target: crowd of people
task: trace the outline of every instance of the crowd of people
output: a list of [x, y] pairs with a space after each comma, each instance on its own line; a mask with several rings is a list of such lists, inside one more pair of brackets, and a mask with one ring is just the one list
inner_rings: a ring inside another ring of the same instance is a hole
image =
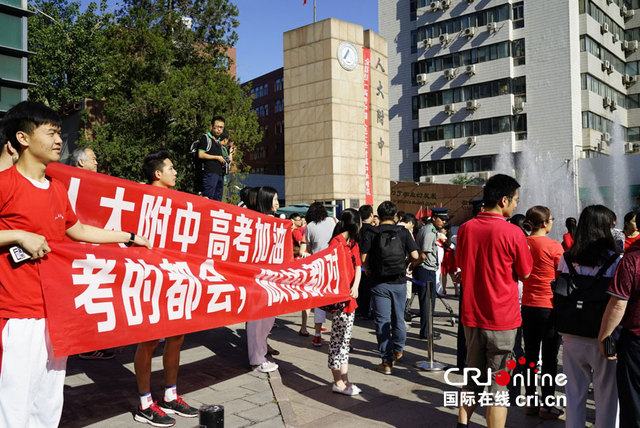
[[[322, 202], [313, 202], [305, 214], [291, 214], [294, 258], [305, 258], [334, 245], [343, 247], [350, 286], [348, 301], [313, 309], [314, 323], [310, 346], [327, 346], [327, 363], [334, 393], [351, 396], [364, 392], [349, 379], [349, 355], [355, 318], [373, 319], [380, 361], [373, 369], [388, 376], [403, 359], [406, 337], [406, 318], [414, 292], [419, 297], [420, 340], [439, 340], [439, 334], [427, 329], [438, 296], [445, 296], [448, 277], [453, 279], [454, 293], [460, 300], [460, 320], [458, 332], [458, 368], [473, 367], [492, 376], [488, 392], [494, 394], [508, 393], [512, 401], [487, 403], [486, 419], [489, 427], [503, 427], [514, 396], [521, 394], [517, 385], [494, 381], [498, 371], [514, 369], [507, 364], [514, 356], [523, 358], [528, 377], [558, 378], [558, 354], [562, 346], [562, 371], [565, 376], [566, 406], [557, 405], [555, 384], [543, 382], [539, 396], [536, 383], [526, 383], [524, 413], [546, 419], [566, 418], [567, 427], [585, 427], [587, 395], [592, 384], [596, 406], [596, 427], [640, 426], [640, 239], [635, 212], [626, 213], [622, 231], [616, 229], [616, 215], [604, 205], [588, 205], [577, 219], [565, 219], [567, 231], [560, 243], [548, 237], [555, 224], [551, 206], [529, 206], [524, 215], [514, 215], [519, 199], [519, 184], [513, 177], [497, 174], [485, 182], [482, 199], [474, 202], [474, 217], [453, 230], [447, 208], [434, 208], [424, 217], [398, 211], [396, 205], [386, 200], [375, 209], [369, 204], [330, 216]], [[5, 257], [0, 258], [0, 356], [0, 426], [57, 426], [61, 416], [66, 359], [53, 357], [36, 260], [51, 252], [47, 241], [67, 236], [81, 242], [151, 246], [147, 238], [123, 231], [108, 231], [80, 223], [74, 213], [63, 186], [44, 175], [48, 164], [59, 161], [62, 147], [60, 118], [44, 104], [23, 102], [8, 111], [1, 124], [7, 140], [0, 154], [0, 247], [4, 253], [17, 244], [31, 256], [31, 262], [18, 265]], [[198, 412], [178, 395], [177, 384], [183, 335], [139, 343], [133, 360], [140, 403], [133, 414], [136, 421], [162, 427], [176, 424], [172, 415], [195, 417]], [[224, 139], [224, 119], [216, 115], [209, 131], [197, 144], [197, 157], [203, 161], [202, 183], [205, 196], [220, 201], [223, 178], [230, 160]], [[266, 373], [279, 369], [272, 357], [280, 354], [266, 342], [275, 317], [246, 322], [247, 350], [250, 369]], [[141, 166], [147, 184], [168, 189], [175, 187], [177, 173], [167, 151], [149, 152]], [[241, 207], [274, 216], [279, 208], [277, 190], [268, 186], [241, 189]], [[471, 378], [462, 390], [457, 427], [467, 426], [485, 391], [484, 378]], [[162, 340], [165, 395], [156, 401], [151, 395], [151, 358]], [[73, 153], [74, 166], [96, 172], [99, 163], [93, 150], [82, 146]], [[86, 359], [107, 359], [115, 356], [112, 350], [99, 350], [80, 355]], [[300, 336], [311, 336], [308, 325], [309, 309], [301, 313]], [[331, 315], [331, 333], [328, 345], [321, 340], [327, 313]]]

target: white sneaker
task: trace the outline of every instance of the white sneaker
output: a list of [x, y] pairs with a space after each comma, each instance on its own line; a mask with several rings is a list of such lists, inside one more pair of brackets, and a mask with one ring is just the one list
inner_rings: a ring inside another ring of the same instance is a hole
[[266, 361], [258, 365], [252, 366], [253, 371], [259, 371], [257, 372], [266, 373], [271, 372], [277, 370], [279, 366], [274, 362], [268, 361]]

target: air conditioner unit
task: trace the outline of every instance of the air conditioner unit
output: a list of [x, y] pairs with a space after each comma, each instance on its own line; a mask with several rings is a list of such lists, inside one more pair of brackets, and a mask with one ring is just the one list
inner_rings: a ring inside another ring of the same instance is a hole
[[613, 0], [606, 0], [608, 6], [609, 5], [613, 3]]
[[491, 172], [487, 171], [482, 171], [484, 172], [479, 172], [478, 177], [479, 179], [487, 181], [491, 176]]
[[420, 176], [420, 182], [425, 183], [434, 183], [435, 181], [433, 176]]
[[470, 76], [476, 74], [476, 71], [475, 64], [470, 64], [472, 65], [467, 65], [465, 68], [465, 73]]
[[597, 142], [596, 149], [599, 153], [600, 152], [604, 151], [604, 146], [603, 142], [599, 142], [598, 144]]
[[519, 113], [523, 111], [525, 106], [525, 102], [521, 100], [518, 100], [514, 102], [514, 104], [513, 109], [514, 113]]
[[638, 78], [637, 75], [633, 75], [625, 74], [622, 76], [622, 80], [623, 84], [627, 86], [627, 87], [637, 83]]
[[449, 43], [449, 35], [446, 33], [439, 35], [439, 40], [440, 44], [444, 45], [448, 43]]
[[432, 1], [430, 4], [430, 8], [432, 12], [436, 12], [437, 11], [441, 8], [441, 4], [440, 1]]
[[475, 35], [475, 27], [469, 27], [465, 29], [464, 28], [463, 34], [466, 38], [470, 39], [471, 38]]
[[611, 111], [615, 111], [617, 108], [617, 102], [614, 100], [612, 100], [609, 108], [610, 108]]
[[620, 15], [625, 19], [629, 19], [634, 16], [635, 12], [636, 11], [632, 9], [628, 9], [626, 5], [623, 5], [620, 9]]
[[448, 80], [451, 80], [455, 77], [457, 73], [457, 69], [455, 68], [446, 68], [443, 73], [444, 77]]
[[427, 74], [425, 73], [420, 73], [416, 75], [416, 82], [420, 85], [425, 85], [427, 82], [428, 84]]
[[426, 49], [431, 47], [432, 45], [432, 40], [431, 38], [427, 38], [421, 41], [423, 47]]
[[487, 30], [489, 33], [493, 33], [497, 32], [497, 24], [496, 22], [492, 22], [487, 24]]
[[445, 148], [446, 148], [449, 150], [453, 150], [455, 147], [455, 141], [452, 139], [446, 139], [444, 143]]
[[441, 8], [444, 9], [448, 9], [451, 5], [451, 0], [442, 0], [440, 1], [441, 5]]
[[455, 106], [454, 104], [445, 104], [444, 107], [444, 111], [447, 115], [451, 116], [455, 114], [456, 113]]
[[479, 104], [477, 100], [468, 100], [466, 103], [466, 109], [470, 111], [474, 111], [478, 109], [479, 108]]
[[613, 34], [612, 39], [612, 40], [614, 44], [620, 41], [620, 39], [619, 34], [615, 33], [617, 34]]
[[476, 145], [477, 141], [477, 137], [475, 136], [474, 136], [467, 137], [466, 142], [466, 143], [469, 147], [473, 147]]
[[612, 101], [610, 97], [603, 97], [603, 106], [604, 108], [608, 108], [611, 104]]
[[637, 40], [632, 40], [634, 41], [624, 41], [622, 44], [622, 48], [625, 52], [630, 53], [634, 52], [638, 50], [638, 46], [639, 44]]
[[608, 23], [603, 23], [601, 26], [601, 33], [604, 34], [608, 32], [609, 30], [609, 28]]
[[606, 60], [604, 60], [601, 65], [602, 71], [607, 71], [610, 67], [610, 61]]
[[603, 132], [601, 136], [601, 141], [607, 143], [609, 143], [611, 139], [611, 137], [610, 133], [606, 132]]
[[625, 152], [627, 153], [631, 153], [635, 151], [635, 148], [633, 143], [625, 143]]

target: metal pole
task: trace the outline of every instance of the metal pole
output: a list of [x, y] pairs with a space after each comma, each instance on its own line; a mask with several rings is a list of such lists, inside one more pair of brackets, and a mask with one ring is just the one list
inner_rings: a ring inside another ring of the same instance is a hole
[[314, 17], [313, 22], [316, 23], [316, 0], [314, 0]]
[[416, 363], [416, 367], [426, 371], [438, 371], [442, 370], [446, 367], [444, 364], [434, 361], [433, 340], [433, 318], [432, 314], [433, 310], [432, 305], [432, 289], [434, 284], [431, 282], [426, 282], [427, 294], [427, 330], [428, 344], [427, 348], [429, 360]]

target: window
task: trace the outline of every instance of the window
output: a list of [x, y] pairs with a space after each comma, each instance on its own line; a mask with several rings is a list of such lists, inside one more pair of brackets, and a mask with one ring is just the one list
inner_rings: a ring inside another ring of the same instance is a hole
[[438, 141], [444, 139], [493, 134], [508, 132], [524, 133], [527, 130], [525, 114], [511, 116], [502, 116], [484, 119], [451, 124], [440, 125], [421, 128], [413, 131], [413, 139], [414, 151], [416, 144], [424, 142]]
[[524, 98], [526, 94], [526, 88], [525, 77], [520, 77], [513, 79], [502, 79], [441, 91], [429, 92], [412, 97], [412, 113], [414, 119], [418, 119], [418, 113], [417, 109], [422, 108], [440, 106], [445, 104], [454, 103], [470, 100], [505, 95], [512, 93]]
[[515, 29], [524, 27], [524, 9], [523, 2], [519, 2], [512, 5], [512, 14], [513, 28]]
[[278, 92], [283, 90], [284, 89], [283, 82], [284, 84], [284, 79], [282, 78], [278, 78], [280, 79], [276, 79], [275, 84], [275, 91]]
[[525, 39], [520, 39], [518, 40], [514, 40], [512, 43], [513, 60], [514, 66], [523, 65], [525, 64]]
[[414, 180], [418, 182], [421, 176], [469, 173], [484, 171], [489, 171], [494, 169], [495, 155], [486, 155], [482, 156], [432, 161], [418, 162], [414, 162]]

